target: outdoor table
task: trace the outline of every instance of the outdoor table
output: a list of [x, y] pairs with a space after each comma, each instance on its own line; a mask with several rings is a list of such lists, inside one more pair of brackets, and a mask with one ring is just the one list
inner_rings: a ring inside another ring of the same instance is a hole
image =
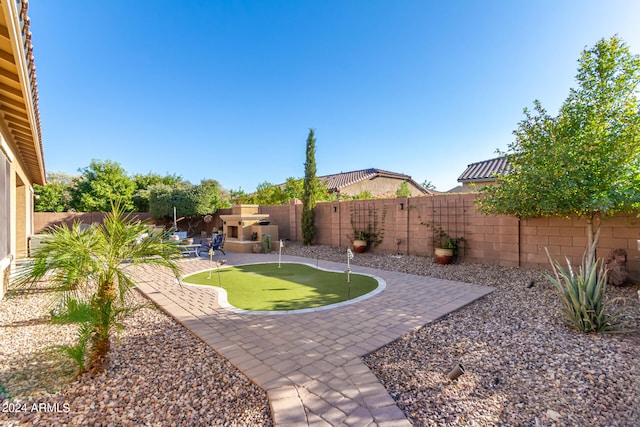
[[198, 254], [198, 249], [203, 245], [199, 244], [190, 244], [186, 245], [184, 244], [180, 244], [177, 246], [181, 249], [182, 254], [191, 256], [192, 253], [195, 256], [199, 255]]

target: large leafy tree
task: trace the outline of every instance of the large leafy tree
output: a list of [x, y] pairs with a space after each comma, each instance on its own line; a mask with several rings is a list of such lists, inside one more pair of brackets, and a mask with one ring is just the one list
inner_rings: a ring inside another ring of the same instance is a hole
[[316, 174], [315, 149], [316, 140], [314, 136], [314, 130], [310, 128], [306, 146], [306, 152], [305, 173], [303, 185], [302, 204], [303, 204], [301, 220], [302, 236], [304, 245], [312, 245], [315, 235], [315, 211], [318, 191], [319, 189], [319, 180]]
[[304, 179], [300, 178], [288, 177], [283, 187], [283, 190], [287, 197], [287, 202], [294, 198], [301, 199], [304, 191]]
[[286, 194], [281, 186], [272, 184], [268, 181], [264, 181], [257, 186], [255, 191], [249, 199], [251, 203], [262, 205], [279, 205], [288, 203], [289, 199], [288, 195]]
[[189, 228], [188, 232], [190, 235], [204, 215], [213, 213], [219, 208], [222, 203], [220, 199], [220, 186], [218, 182], [214, 180], [204, 180], [198, 185], [193, 185], [187, 182], [181, 182], [174, 186], [159, 184], [151, 185], [150, 189], [149, 211], [154, 218], [163, 219], [173, 218], [174, 208], [178, 217], [187, 219]]
[[75, 186], [79, 178], [67, 174], [63, 172], [51, 172], [47, 174], [47, 182], [44, 186], [35, 184], [34, 189], [35, 198], [34, 209], [37, 212], [61, 212], [68, 211], [71, 206], [71, 191]]
[[67, 185], [56, 182], [49, 182], [43, 186], [36, 184], [34, 186], [34, 192], [37, 197], [34, 202], [34, 210], [37, 212], [63, 212], [68, 210], [70, 200], [69, 189]]
[[146, 226], [116, 205], [106, 216], [103, 224], [95, 224], [86, 230], [76, 224], [71, 228], [59, 226], [48, 232], [40, 247], [34, 250], [29, 262], [20, 273], [19, 280], [23, 285], [39, 287], [45, 279], [61, 297], [53, 314], [53, 321], [78, 324], [78, 343], [73, 346], [63, 346], [64, 350], [77, 362], [81, 372], [87, 369], [96, 372], [103, 371], [106, 366], [110, 345], [110, 337], [113, 331], [122, 328], [121, 320], [133, 309], [128, 303], [126, 296], [135, 286], [133, 267], [143, 265], [168, 268], [178, 279], [180, 271], [177, 259], [181, 254], [175, 245], [163, 241], [161, 236], [141, 238], [147, 230]]
[[135, 184], [127, 175], [124, 169], [119, 163], [108, 160], [103, 162], [96, 160], [92, 160], [89, 166], [80, 170], [82, 175], [79, 180], [76, 187], [72, 189], [72, 205], [76, 210], [88, 212], [92, 211], [109, 212], [112, 204], [118, 204], [126, 211], [130, 211], [134, 208], [133, 201], [133, 196], [135, 189]]
[[[289, 203], [294, 198], [302, 200], [304, 192], [304, 179], [300, 178], [288, 177], [284, 184], [276, 185], [270, 183], [266, 181], [258, 185], [255, 192], [249, 197], [244, 199], [250, 203], [262, 205], [280, 205]], [[316, 194], [316, 201], [325, 201], [334, 200], [335, 196], [329, 192], [324, 181], [318, 180], [318, 184]]]
[[233, 190], [223, 191], [224, 195], [221, 195], [223, 200], [222, 201], [221, 207], [228, 207], [231, 205], [238, 204], [251, 203], [251, 196], [246, 193], [241, 187], [237, 190]]
[[537, 100], [533, 112], [525, 109], [525, 118], [514, 133], [515, 139], [506, 154], [509, 158], [510, 171], [500, 178], [500, 186], [483, 188], [484, 197], [477, 202], [485, 213], [509, 214], [519, 217], [566, 216], [576, 215], [586, 220], [588, 241], [586, 267], [590, 268], [595, 261], [595, 252], [600, 236], [600, 226], [603, 215], [630, 210], [640, 206], [640, 102], [638, 96], [640, 85], [640, 56], [631, 53], [626, 44], [615, 36], [598, 41], [593, 48], [583, 51], [579, 63], [576, 88], [571, 90], [557, 116], [550, 116]]
[[[287, 202], [294, 198], [302, 200], [304, 192], [304, 178], [298, 178], [288, 177], [284, 185], [283, 190], [288, 198]], [[336, 200], [337, 196], [329, 191], [326, 185], [326, 181], [317, 178], [316, 197], [316, 201], [329, 201]]]
[[170, 186], [176, 185], [183, 180], [180, 176], [173, 174], [163, 176], [150, 172], [144, 175], [140, 174], [134, 175], [132, 179], [135, 186], [135, 191], [133, 197], [134, 209], [138, 212], [149, 212], [149, 206], [150, 192], [149, 187], [156, 184], [162, 184]]

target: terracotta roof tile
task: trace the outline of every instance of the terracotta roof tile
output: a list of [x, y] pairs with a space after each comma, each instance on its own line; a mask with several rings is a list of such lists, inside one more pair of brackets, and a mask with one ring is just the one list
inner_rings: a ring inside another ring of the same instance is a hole
[[467, 169], [462, 173], [458, 179], [459, 182], [468, 182], [492, 180], [499, 174], [507, 173], [509, 169], [509, 163], [506, 157], [501, 157], [474, 163], [468, 165]]
[[[423, 188], [418, 184], [408, 175], [393, 172], [374, 168], [366, 169], [348, 172], [343, 172], [336, 174], [321, 176], [318, 178], [325, 181], [329, 191], [339, 191], [339, 190], [355, 183], [373, 178], [379, 176], [389, 177], [402, 179], [412, 183], [420, 188]], [[431, 193], [425, 189], [425, 194], [429, 194]]]

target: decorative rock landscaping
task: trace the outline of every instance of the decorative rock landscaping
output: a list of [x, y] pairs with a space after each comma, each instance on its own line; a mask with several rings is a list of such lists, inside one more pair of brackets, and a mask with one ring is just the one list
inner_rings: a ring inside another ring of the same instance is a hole
[[[58, 362], [56, 369], [38, 352], [47, 346], [72, 341], [74, 333], [67, 327], [63, 328], [29, 320], [42, 318], [47, 299], [43, 293], [0, 300], [0, 341], [11, 344], [0, 349], [0, 384], [4, 385], [0, 425], [8, 425], [17, 421], [18, 425], [163, 426], [189, 425], [194, 426], [245, 426], [249, 425], [272, 426], [272, 420], [266, 393], [250, 381], [227, 361], [172, 319], [154, 307], [144, 308], [126, 320], [126, 331], [119, 336], [119, 344], [112, 345], [109, 368], [106, 372], [96, 377], [87, 374], [65, 386], [59, 392], [49, 394], [60, 387], [63, 380], [69, 381], [74, 366], [68, 363]], [[145, 303], [144, 298], [134, 293], [135, 303]]]
[[[617, 334], [583, 334], [566, 328], [560, 317], [560, 302], [555, 290], [542, 271], [473, 264], [437, 265], [433, 260], [411, 256], [393, 257], [388, 255], [365, 253], [352, 260], [353, 264], [492, 286], [496, 289], [493, 293], [368, 355], [365, 360], [415, 426], [465, 425], [541, 425], [640, 426], [640, 304], [637, 284], [621, 288], [612, 286], [606, 289], [612, 311], [622, 316], [621, 330], [636, 332]], [[295, 254], [339, 261], [343, 256], [342, 251], [330, 248], [298, 247]], [[454, 381], [448, 380], [447, 373], [460, 361], [467, 372]]]
[[[437, 265], [430, 259], [367, 253], [355, 255], [352, 264], [487, 285], [497, 289], [491, 294], [366, 356], [365, 360], [414, 425], [594, 425], [631, 426], [640, 424], [640, 374], [637, 361], [640, 348], [640, 302], [637, 295], [640, 286], [612, 287], [607, 290], [612, 309], [624, 317], [620, 328], [637, 330], [626, 334], [580, 334], [563, 326], [556, 292], [541, 271], [472, 264]], [[127, 320], [126, 330], [112, 347], [109, 369], [98, 377], [84, 376], [75, 382], [72, 378], [73, 365], [65, 361], [52, 361], [47, 346], [72, 342], [73, 328], [48, 325], [45, 318], [47, 295], [38, 293], [11, 297], [0, 302], [0, 395], [3, 399], [0, 421], [4, 425], [245, 425], [272, 426], [267, 394], [200, 340], [155, 308], [143, 308]], [[287, 254], [340, 262], [345, 261], [345, 249], [300, 246], [292, 243], [285, 246]], [[453, 382], [446, 375], [459, 362], [466, 372]], [[146, 301], [136, 294], [136, 302]]]

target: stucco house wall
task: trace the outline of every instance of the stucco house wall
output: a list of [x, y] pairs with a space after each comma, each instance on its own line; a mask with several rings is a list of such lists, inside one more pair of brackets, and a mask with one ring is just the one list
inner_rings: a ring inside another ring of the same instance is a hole
[[0, 181], [0, 190], [3, 202], [0, 213], [0, 222], [2, 229], [0, 236], [0, 300], [7, 291], [10, 276], [16, 260], [26, 256], [28, 238], [33, 232], [33, 184], [45, 184], [45, 171], [40, 129], [37, 88], [33, 52], [26, 1], [1, 1], [0, 6], [0, 53], [3, 60], [0, 63], [0, 162], [2, 162]]
[[[341, 195], [355, 196], [366, 191], [377, 196], [387, 196], [392, 197], [396, 195], [396, 192], [406, 180], [386, 177], [375, 177], [372, 179], [366, 180], [354, 183], [339, 190]], [[423, 191], [417, 188], [412, 183], [408, 182], [407, 183], [411, 192], [410, 196], [415, 197], [423, 195]]]

